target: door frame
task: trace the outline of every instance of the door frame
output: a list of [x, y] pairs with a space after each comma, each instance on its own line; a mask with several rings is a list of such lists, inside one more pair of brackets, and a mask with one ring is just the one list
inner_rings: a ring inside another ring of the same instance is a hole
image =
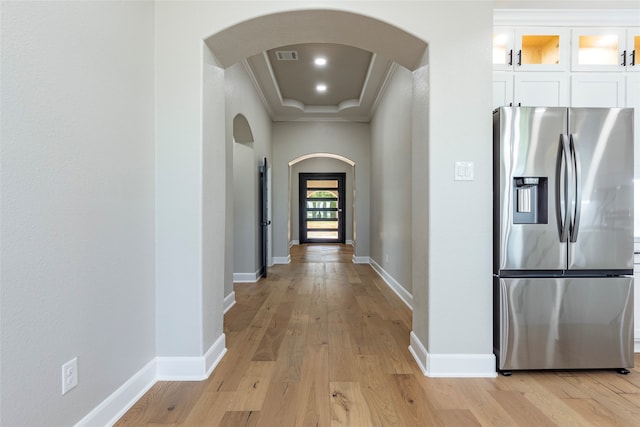
[[[345, 243], [346, 215], [346, 173], [342, 172], [324, 172], [302, 173], [299, 173], [299, 240], [301, 244], [306, 243]], [[306, 191], [307, 187], [306, 182], [309, 180], [338, 180], [338, 205], [337, 209], [338, 215], [338, 239], [306, 239], [307, 221]]]

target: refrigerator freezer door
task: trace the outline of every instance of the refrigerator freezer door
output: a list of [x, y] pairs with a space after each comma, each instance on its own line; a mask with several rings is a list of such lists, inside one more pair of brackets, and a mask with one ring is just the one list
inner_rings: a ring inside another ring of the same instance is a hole
[[[562, 209], [558, 206], [556, 194], [560, 177], [564, 175], [565, 169], [559, 170], [558, 163], [562, 134], [566, 133], [567, 108], [519, 107], [502, 107], [494, 113], [494, 234], [494, 270], [496, 274], [501, 270], [564, 270], [567, 265], [567, 242], [560, 242], [559, 217]], [[534, 200], [527, 190], [531, 178], [537, 179], [539, 191]], [[538, 209], [537, 215], [528, 215], [526, 209]]]
[[634, 366], [633, 343], [633, 277], [616, 277], [612, 278], [552, 278], [494, 279], [496, 303], [494, 309], [496, 330], [494, 348], [498, 361], [498, 370], [538, 369], [582, 369], [627, 368]]
[[633, 109], [585, 108], [572, 108], [569, 112], [569, 131], [576, 155], [577, 184], [576, 189], [581, 197], [579, 202], [571, 206], [573, 217], [570, 236], [568, 269], [577, 270], [599, 270], [633, 269], [633, 190], [634, 164], [633, 141]]

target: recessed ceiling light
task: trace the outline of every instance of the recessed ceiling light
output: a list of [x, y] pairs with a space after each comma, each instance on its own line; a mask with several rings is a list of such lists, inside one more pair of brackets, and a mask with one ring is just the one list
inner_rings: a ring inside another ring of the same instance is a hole
[[319, 92], [326, 92], [327, 88], [326, 84], [318, 84], [316, 87], [316, 91]]
[[321, 57], [316, 57], [314, 61], [315, 65], [319, 66], [323, 66], [326, 65], [327, 61], [325, 58]]

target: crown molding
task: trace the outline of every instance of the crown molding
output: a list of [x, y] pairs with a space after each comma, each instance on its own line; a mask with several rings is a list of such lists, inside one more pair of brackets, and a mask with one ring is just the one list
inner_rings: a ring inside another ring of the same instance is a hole
[[493, 17], [495, 26], [568, 26], [579, 27], [584, 26], [605, 27], [609, 26], [616, 27], [635, 27], [640, 26], [640, 8], [636, 9], [521, 9], [494, 9]]

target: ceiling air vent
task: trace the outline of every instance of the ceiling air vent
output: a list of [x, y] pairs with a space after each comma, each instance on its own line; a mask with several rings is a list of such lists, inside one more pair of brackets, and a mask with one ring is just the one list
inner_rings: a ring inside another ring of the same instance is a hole
[[298, 52], [296, 51], [276, 51], [275, 54], [276, 52], [277, 59], [282, 61], [285, 60], [298, 60]]

